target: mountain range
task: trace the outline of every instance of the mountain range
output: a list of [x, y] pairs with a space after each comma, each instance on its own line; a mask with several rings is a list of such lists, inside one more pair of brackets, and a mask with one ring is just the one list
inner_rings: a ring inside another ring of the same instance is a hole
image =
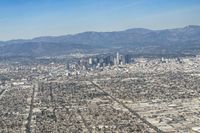
[[190, 25], [182, 28], [169, 29], [161, 30], [153, 30], [141, 28], [135, 28], [122, 31], [106, 32], [85, 32], [73, 35], [53, 36], [39, 37], [27, 40], [22, 40], [24, 39], [19, 40], [1, 41], [0, 44], [0, 56], [31, 56], [35, 57], [42, 56], [52, 56], [67, 55], [67, 54], [80, 52], [87, 53], [95, 53], [109, 51], [117, 51], [115, 50], [124, 51], [132, 51], [140, 53], [196, 53], [200, 52], [200, 26]]

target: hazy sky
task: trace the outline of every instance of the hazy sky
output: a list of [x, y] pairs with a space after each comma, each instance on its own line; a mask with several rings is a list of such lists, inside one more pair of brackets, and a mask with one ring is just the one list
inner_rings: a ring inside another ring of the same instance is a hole
[[200, 25], [200, 0], [0, 0], [0, 40], [5, 40], [23, 38], [23, 39], [35, 37], [40, 36], [55, 35], [72, 34], [85, 31], [113, 31], [139, 27], [154, 29], [162, 29], [169, 28], [180, 27], [188, 25]]

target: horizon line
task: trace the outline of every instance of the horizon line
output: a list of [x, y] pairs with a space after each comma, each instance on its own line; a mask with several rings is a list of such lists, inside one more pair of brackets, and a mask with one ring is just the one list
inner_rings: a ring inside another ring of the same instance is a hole
[[3, 42], [15, 41], [24, 40], [22, 41], [27, 41], [39, 38], [52, 37], [52, 38], [56, 37], [65, 36], [71, 36], [84, 33], [91, 32], [105, 33], [108, 32], [108, 33], [115, 32], [125, 31], [133, 29], [143, 29], [155, 31], [168, 30], [179, 29], [188, 27], [193, 26], [200, 26], [200, 24], [198, 25], [197, 25], [189, 24], [191, 25], [187, 25], [174, 28], [167, 28], [157, 29], [141, 27], [128, 28], [123, 30], [119, 30], [103, 31], [97, 31], [99, 30], [93, 31], [95, 30], [82, 31], [74, 33], [63, 34], [57, 35], [44, 35], [38, 36], [27, 38], [18, 38], [12, 39], [0, 40], [1, 44]]

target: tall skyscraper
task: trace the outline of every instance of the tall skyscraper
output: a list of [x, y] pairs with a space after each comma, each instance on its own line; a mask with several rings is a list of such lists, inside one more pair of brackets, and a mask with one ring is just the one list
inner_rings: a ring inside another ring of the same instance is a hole
[[116, 60], [116, 64], [119, 65], [119, 53], [117, 52]]
[[93, 63], [93, 62], [92, 58], [89, 58], [89, 65], [92, 65]]

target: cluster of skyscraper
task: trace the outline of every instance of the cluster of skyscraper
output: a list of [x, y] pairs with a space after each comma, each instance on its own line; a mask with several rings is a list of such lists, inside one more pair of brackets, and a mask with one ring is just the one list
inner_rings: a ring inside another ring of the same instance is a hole
[[133, 56], [129, 54], [125, 55], [121, 55], [117, 52], [116, 54], [112, 55], [100, 56], [90, 57], [86, 59], [82, 59], [79, 61], [79, 65], [84, 66], [86, 66], [88, 68], [96, 68], [109, 66], [118, 65], [128, 64], [132, 62], [133, 62]]

